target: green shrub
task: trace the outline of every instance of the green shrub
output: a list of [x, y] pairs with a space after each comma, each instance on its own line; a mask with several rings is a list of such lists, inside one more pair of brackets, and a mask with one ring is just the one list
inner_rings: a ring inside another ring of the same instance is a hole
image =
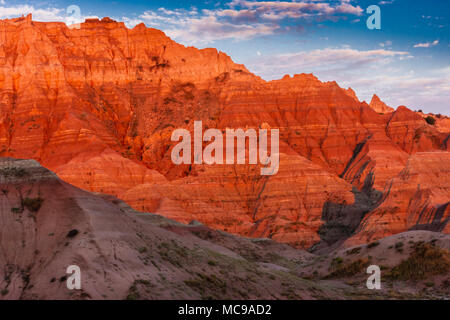
[[367, 259], [359, 259], [350, 263], [342, 264], [342, 263], [337, 266], [334, 271], [329, 274], [324, 278], [346, 277], [353, 276], [363, 271], [369, 264], [369, 260]]
[[209, 260], [208, 263], [208, 265], [212, 266], [216, 266], [217, 264], [215, 261], [211, 260]]
[[141, 284], [148, 287], [152, 286], [151, 282], [148, 280], [143, 279], [139, 279], [135, 281], [135, 284]]
[[[141, 299], [141, 294], [139, 293], [138, 286], [143, 286], [146, 288], [152, 287], [153, 286], [149, 280], [142, 279], [139, 279], [135, 280], [131, 286], [130, 286], [128, 295], [126, 296], [126, 300], [137, 300]], [[147, 291], [148, 293], [148, 288]]]
[[402, 261], [398, 266], [394, 267], [388, 275], [388, 278], [406, 280], [422, 280], [426, 278], [431, 275], [447, 274], [450, 270], [450, 256], [448, 250], [438, 248], [428, 244], [420, 244], [415, 247], [413, 252], [410, 255], [408, 259]]
[[361, 247], [358, 247], [354, 248], [350, 250], [346, 251], [347, 256], [348, 255], [351, 255], [360, 253], [361, 249]]
[[376, 242], [369, 243], [367, 247], [370, 249], [371, 248], [373, 248], [379, 245], [380, 244], [379, 241], [374, 241]]
[[184, 283], [189, 287], [195, 291], [201, 294], [202, 298], [208, 295], [212, 295], [214, 299], [222, 298], [227, 291], [227, 286], [226, 282], [218, 278], [214, 275], [204, 275], [197, 272], [197, 278], [193, 279], [185, 280]]
[[344, 259], [343, 261], [343, 258], [339, 257], [337, 257], [333, 259], [331, 263], [332, 268], [333, 267], [343, 263]]
[[126, 300], [138, 300], [140, 297], [141, 296], [137, 293], [131, 293], [127, 295]]
[[395, 247], [396, 251], [401, 252], [403, 252], [403, 248], [404, 244], [403, 242], [397, 242], [395, 245]]
[[138, 250], [138, 252], [142, 254], [143, 253], [147, 252], [149, 250], [145, 247], [140, 247]]
[[427, 123], [431, 125], [435, 125], [436, 121], [436, 119], [435, 118], [431, 116], [427, 116], [425, 119]]
[[36, 198], [28, 198], [23, 199], [22, 204], [22, 205], [30, 211], [32, 212], [36, 212], [39, 211], [44, 200], [40, 197], [39, 196]]

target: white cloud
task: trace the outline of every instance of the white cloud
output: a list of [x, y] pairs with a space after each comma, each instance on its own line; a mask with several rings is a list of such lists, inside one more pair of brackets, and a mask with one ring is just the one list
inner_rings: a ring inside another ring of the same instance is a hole
[[364, 11], [358, 6], [353, 5], [347, 0], [337, 0], [332, 2], [321, 0], [285, 1], [257, 1], [233, 0], [225, 5], [226, 9], [200, 10], [193, 8], [189, 10], [160, 8], [156, 10], [149, 10], [134, 18], [123, 18], [127, 26], [131, 27], [143, 21], [147, 26], [159, 28], [174, 39], [185, 44], [195, 45], [213, 42], [214, 40], [233, 39], [238, 40], [247, 39], [259, 36], [270, 35], [276, 32], [302, 30], [303, 27], [299, 24], [299, 28], [294, 28], [287, 26], [282, 26], [281, 19], [300, 19], [335, 20], [344, 15], [361, 15]]
[[63, 9], [55, 8], [48, 8], [44, 9], [40, 8], [35, 8], [34, 6], [26, 5], [15, 5], [17, 6], [5, 7], [0, 7], [0, 19], [9, 18], [13, 18], [18, 17], [32, 13], [34, 20], [41, 21], [63, 21], [65, 17], [65, 13]]
[[401, 105], [405, 105], [412, 109], [423, 109], [429, 112], [448, 114], [450, 97], [450, 73], [444, 74], [431, 70], [427, 75], [418, 75], [413, 72], [405, 73], [401, 69], [396, 71], [378, 75], [371, 77], [361, 77], [352, 81], [353, 88], [360, 88], [360, 92], [367, 97], [373, 92], [378, 93], [389, 104], [395, 107]]
[[78, 17], [74, 11], [67, 13], [65, 9], [57, 8], [53, 7], [43, 8], [37, 8], [31, 5], [22, 5], [6, 6], [0, 6], [0, 19], [11, 18], [16, 18], [21, 16], [25, 16], [32, 13], [32, 19], [35, 21], [41, 21], [45, 22], [52, 21], [65, 22], [67, 25], [82, 22], [86, 19], [95, 18], [100, 18], [94, 15], [83, 16], [80, 9], [80, 14]]
[[223, 10], [221, 14], [227, 14], [235, 17], [241, 14], [250, 15], [266, 19], [277, 20], [287, 18], [301, 18], [314, 17], [329, 18], [332, 16], [341, 14], [362, 15], [363, 9], [359, 6], [355, 6], [350, 3], [350, 1], [342, 0], [337, 2], [333, 5], [328, 1], [315, 0], [295, 1], [259, 1], [233, 0], [229, 5], [232, 10]]
[[[156, 27], [161, 29], [169, 36], [185, 44], [202, 44], [225, 39], [235, 39], [239, 40], [248, 39], [257, 36], [274, 34], [279, 28], [277, 24], [256, 22], [251, 23], [247, 22], [236, 23], [226, 19], [221, 19], [220, 11], [216, 11], [204, 10], [200, 13], [195, 10], [188, 11], [180, 9], [175, 11], [171, 11], [161, 8], [156, 11], [147, 11], [140, 15], [134, 22], [141, 21], [152, 27]], [[127, 24], [131, 25], [132, 20], [126, 20]]]
[[[199, 10], [194, 7], [188, 10], [184, 9], [169, 9], [162, 7], [158, 9], [145, 11], [138, 16], [122, 17], [126, 25], [131, 28], [142, 22], [148, 26], [157, 28], [162, 30], [168, 35], [176, 40], [185, 44], [195, 45], [209, 43], [218, 40], [228, 39], [241, 40], [260, 36], [271, 35], [277, 32], [290, 32], [303, 31], [303, 26], [297, 23], [298, 28], [282, 25], [281, 20], [286, 19], [315, 19], [319, 21], [328, 20], [335, 20], [344, 15], [355, 15], [359, 16], [363, 13], [363, 9], [347, 0], [336, 0], [332, 1], [318, 0], [286, 1], [259, 1], [233, 0], [225, 4], [225, 8], [219, 8], [211, 10]], [[37, 8], [31, 5], [16, 5], [0, 7], [0, 18], [10, 18], [33, 13], [33, 20], [44, 21], [65, 21], [67, 16], [65, 9], [53, 8]], [[87, 17], [83, 17], [79, 20], [83, 21]]]
[[401, 51], [395, 51], [383, 49], [373, 50], [359, 50], [353, 49], [348, 46], [344, 46], [340, 48], [329, 48], [283, 54], [279, 54], [274, 56], [266, 56], [249, 63], [248, 67], [257, 74], [267, 79], [274, 79], [282, 77], [285, 74], [289, 74], [293, 72], [312, 72], [316, 73], [319, 71], [328, 75], [338, 75], [349, 70], [353, 71], [370, 68], [382, 64], [386, 64], [392, 61], [392, 59], [407, 58], [411, 57], [409, 52]]
[[392, 46], [392, 41], [388, 40], [386, 41], [378, 44], [382, 47], [388, 47]]
[[359, 50], [348, 47], [340, 47], [273, 55], [273, 56], [252, 57], [248, 62], [244, 62], [249, 70], [268, 80], [281, 78], [284, 74], [307, 73], [314, 73], [321, 81], [337, 81], [342, 88], [352, 87], [362, 100], [369, 101], [374, 93], [389, 105], [396, 107], [400, 105], [405, 105], [412, 109], [421, 109], [437, 113], [447, 114], [450, 109], [450, 66], [445, 67], [438, 70], [429, 70], [418, 73], [413, 72], [398, 64], [399, 60], [412, 58], [409, 52], [389, 50], [385, 47], [378, 50]]
[[414, 45], [414, 48], [427, 48], [438, 45], [439, 44], [439, 40], [436, 40], [432, 42], [420, 43]]
[[144, 21], [142, 19], [136, 18], [122, 17], [121, 21], [123, 21], [128, 28], [132, 28], [139, 24], [144, 23]]

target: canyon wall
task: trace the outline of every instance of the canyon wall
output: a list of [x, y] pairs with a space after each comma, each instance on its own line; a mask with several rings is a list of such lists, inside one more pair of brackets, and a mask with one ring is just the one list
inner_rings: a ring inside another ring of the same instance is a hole
[[[0, 21], [0, 157], [35, 159], [66, 181], [85, 190], [110, 194], [119, 197], [137, 210], [153, 212], [183, 222], [197, 220], [214, 228], [252, 237], [267, 237], [302, 248], [329, 246], [339, 243], [361, 243], [411, 229], [430, 229], [448, 232], [450, 185], [448, 153], [449, 128], [445, 118], [432, 126], [421, 115], [403, 106], [393, 110], [375, 96], [370, 105], [359, 101], [352, 89], [343, 89], [335, 82], [322, 82], [309, 73], [267, 82], [215, 49], [198, 49], [177, 44], [160, 31], [139, 25], [132, 29], [110, 19], [89, 20], [78, 28], [69, 28], [63, 23], [36, 22], [27, 17]], [[280, 130], [280, 170], [276, 176], [261, 176], [259, 165], [174, 165], [171, 160], [173, 130], [183, 128], [193, 131], [194, 121], [202, 120], [204, 128], [268, 128]]]

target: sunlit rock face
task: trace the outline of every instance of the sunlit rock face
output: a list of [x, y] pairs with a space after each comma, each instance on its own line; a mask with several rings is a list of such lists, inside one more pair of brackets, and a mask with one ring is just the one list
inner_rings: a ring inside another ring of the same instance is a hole
[[[363, 241], [414, 228], [427, 228], [448, 215], [448, 209], [441, 209], [449, 199], [448, 152], [448, 123], [443, 120], [434, 125], [428, 124], [423, 116], [404, 107], [390, 109], [375, 95], [370, 105], [359, 101], [352, 89], [341, 89], [336, 82], [322, 82], [309, 73], [267, 82], [249, 72], [243, 65], [235, 64], [226, 54], [213, 49], [198, 49], [177, 44], [160, 31], [139, 25], [132, 29], [109, 19], [87, 21], [76, 28], [68, 28], [65, 24], [36, 22], [29, 17], [0, 21], [0, 155], [37, 160], [68, 182], [85, 190], [110, 194], [119, 197], [136, 209], [154, 212], [184, 222], [196, 220], [215, 228], [253, 237], [268, 237], [303, 248], [340, 241]], [[259, 165], [173, 165], [171, 152], [175, 144], [171, 139], [172, 132], [180, 127], [193, 131], [194, 121], [202, 121], [204, 129], [217, 128], [225, 132], [226, 128], [280, 129], [280, 167], [277, 175], [261, 177]], [[430, 180], [424, 173], [413, 179], [401, 178], [405, 171], [423, 167], [425, 172], [428, 165], [436, 177]], [[427, 204], [429, 219], [410, 211], [412, 200]], [[382, 229], [373, 221], [383, 207], [393, 216]], [[338, 219], [332, 238], [325, 235], [334, 219]], [[419, 196], [413, 191], [423, 185], [425, 179], [428, 191]], [[393, 189], [398, 198], [395, 206], [385, 204], [394, 196]]]
[[372, 99], [370, 103], [370, 107], [374, 110], [379, 113], [389, 113], [394, 111], [394, 109], [388, 106], [382, 101], [380, 99], [377, 95], [373, 95]]

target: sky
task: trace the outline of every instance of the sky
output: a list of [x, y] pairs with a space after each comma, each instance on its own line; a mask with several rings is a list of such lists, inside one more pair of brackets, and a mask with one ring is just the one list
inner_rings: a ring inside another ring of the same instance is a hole
[[[213, 47], [230, 55], [235, 62], [244, 64], [249, 70], [267, 80], [279, 79], [287, 74], [312, 73], [323, 81], [336, 81], [342, 88], [352, 87], [360, 100], [369, 102], [373, 94], [377, 94], [384, 102], [393, 107], [405, 105], [414, 110], [450, 115], [450, 0], [287, 0], [283, 1], [227, 0], [198, 0], [194, 1], [174, 0], [105, 1], [81, 0], [24, 1], [0, 0], [0, 19], [15, 17], [33, 12], [33, 19], [39, 21], [62, 21], [70, 23], [77, 19], [107, 16], [123, 22], [131, 28], [140, 23], [163, 31], [174, 40], [187, 46], [194, 46], [200, 48]], [[381, 15], [381, 29], [368, 29], [366, 22], [371, 15], [366, 9], [371, 5], [378, 5]], [[74, 5], [80, 9], [79, 16], [68, 8]]]

